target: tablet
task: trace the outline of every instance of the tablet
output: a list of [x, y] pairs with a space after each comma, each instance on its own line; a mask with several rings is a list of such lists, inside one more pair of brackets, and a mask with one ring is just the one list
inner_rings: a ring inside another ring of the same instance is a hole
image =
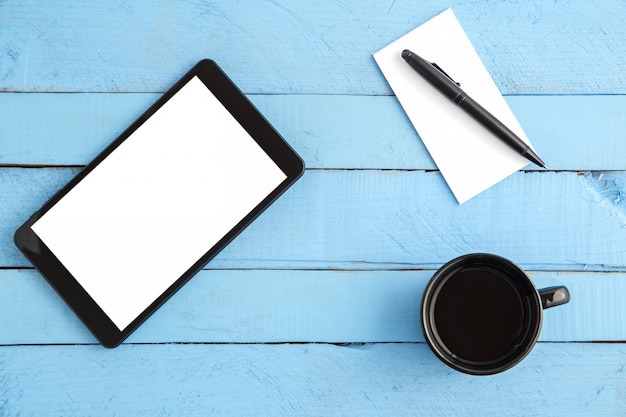
[[293, 183], [301, 176], [304, 170], [304, 163], [212, 60], [202, 60], [195, 66], [122, 134], [15, 232], [15, 243], [104, 346], [116, 347]]

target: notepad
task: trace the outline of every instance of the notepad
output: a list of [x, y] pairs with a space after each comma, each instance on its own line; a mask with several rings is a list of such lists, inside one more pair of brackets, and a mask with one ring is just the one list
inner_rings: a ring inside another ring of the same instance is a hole
[[407, 48], [439, 66], [453, 79], [460, 84], [464, 91], [484, 107], [529, 145], [529, 140], [510, 109], [451, 9], [448, 9], [374, 54], [377, 63], [459, 203], [465, 202], [526, 166], [530, 162], [517, 153], [431, 85], [408, 65], [400, 55]]

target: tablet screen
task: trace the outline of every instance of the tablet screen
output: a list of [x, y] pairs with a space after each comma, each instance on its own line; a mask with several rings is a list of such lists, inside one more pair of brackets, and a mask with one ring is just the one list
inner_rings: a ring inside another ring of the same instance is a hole
[[286, 175], [262, 149], [196, 75], [173, 96], [74, 187], [32, 225], [32, 229], [118, 328], [124, 329], [286, 179]]

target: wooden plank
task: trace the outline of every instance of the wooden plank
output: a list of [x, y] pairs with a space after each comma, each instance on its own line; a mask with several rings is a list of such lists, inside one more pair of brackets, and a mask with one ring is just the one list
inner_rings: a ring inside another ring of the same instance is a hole
[[[309, 168], [437, 169], [395, 97], [389, 96], [259, 95], [251, 95], [250, 99], [302, 156]], [[158, 98], [157, 94], [41, 94], [0, 93], [0, 144], [0, 164], [22, 164], [85, 165]], [[622, 140], [626, 118], [626, 96], [507, 96], [507, 101], [541, 156], [553, 170], [626, 170], [626, 141]], [[531, 164], [527, 169], [539, 169]]]
[[[259, 343], [294, 342], [424, 342], [419, 320], [421, 300], [424, 288], [434, 271], [350, 271], [232, 270], [205, 270], [193, 279], [159, 310], [128, 339], [128, 343]], [[545, 311], [540, 340], [549, 342], [590, 341], [626, 341], [626, 309], [622, 308], [626, 294], [626, 273], [531, 273], [533, 281], [540, 288], [558, 285], [566, 285], [571, 293], [571, 303]], [[35, 270], [0, 270], [0, 345], [39, 344], [72, 344], [97, 343], [88, 331]]]
[[0, 404], [4, 416], [33, 415], [127, 415], [140, 416], [171, 415], [266, 416], [270, 415], [379, 416], [440, 416], [461, 415], [500, 416], [505, 409], [507, 417], [538, 416], [569, 417], [575, 415], [600, 416], [619, 416], [626, 407], [624, 372], [626, 349], [623, 344], [538, 344], [528, 357], [513, 369], [491, 377], [475, 377], [453, 371], [438, 361], [425, 344], [379, 344], [360, 346], [306, 345], [125, 345], [111, 352], [96, 346], [0, 347]]
[[[510, 258], [528, 269], [541, 270], [576, 270], [625, 271], [626, 235], [624, 207], [625, 171], [582, 174], [571, 172], [519, 172], [462, 206], [457, 203], [438, 172], [358, 170], [311, 170], [215, 259], [211, 268], [325, 269], [394, 269], [433, 268], [461, 254], [472, 252], [491, 252]], [[4, 200], [0, 210], [0, 266], [9, 267], [27, 266], [28, 262], [14, 248], [11, 239], [15, 229], [78, 170], [67, 168], [1, 168], [0, 173], [0, 194]]]
[[626, 71], [621, 71], [626, 50], [625, 3], [619, 0], [604, 0], [601, 7], [583, 0], [569, 2], [567, 8], [557, 2], [516, 2], [514, 6], [495, 0], [483, 2], [479, 8], [472, 2], [457, 0], [443, 4], [435, 0], [422, 1], [417, 7], [413, 1], [376, 2], [365, 7], [357, 0], [338, 2], [330, 1], [250, 2], [246, 4], [224, 0], [207, 3], [187, 0], [183, 2], [121, 1], [78, 3], [71, 1], [43, 2], [35, 7], [18, 0], [5, 0], [0, 5], [0, 88], [6, 91], [64, 91], [68, 92], [163, 91], [197, 60], [208, 57], [216, 59], [247, 93], [389, 94], [389, 88], [370, 55], [448, 7], [452, 7], [500, 89], [504, 94], [581, 94], [626, 93]]

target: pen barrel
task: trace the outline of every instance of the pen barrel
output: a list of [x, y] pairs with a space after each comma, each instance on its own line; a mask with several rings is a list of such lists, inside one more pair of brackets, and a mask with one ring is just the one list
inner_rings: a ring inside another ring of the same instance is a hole
[[542, 167], [547, 168], [543, 162], [526, 143], [484, 108], [470, 97], [438, 66], [434, 63], [430, 63], [424, 59], [408, 50], [403, 50], [402, 55], [403, 59], [419, 74], [439, 91], [468, 113], [488, 130], [514, 150], [530, 161]]
[[455, 83], [432, 64], [419, 56], [410, 52], [406, 53], [408, 54], [403, 55], [404, 59], [412, 68], [432, 85], [445, 95], [453, 100], [463, 91]]
[[529, 145], [527, 144], [513, 132], [478, 103], [462, 91], [462, 95], [457, 98], [455, 102], [480, 123], [506, 143], [521, 154], [525, 154], [529, 149]]

